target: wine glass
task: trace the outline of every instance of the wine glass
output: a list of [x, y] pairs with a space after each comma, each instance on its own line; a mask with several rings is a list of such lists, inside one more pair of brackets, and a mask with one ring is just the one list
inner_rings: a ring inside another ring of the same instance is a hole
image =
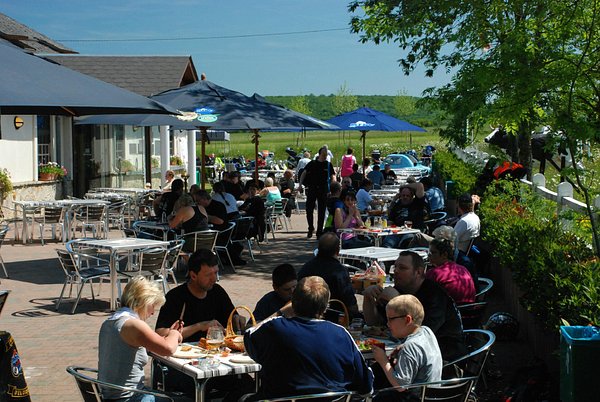
[[215, 349], [219, 349], [223, 345], [224, 341], [224, 336], [223, 329], [218, 326], [212, 326], [208, 329], [206, 338], [207, 340], [207, 344], [208, 348], [212, 350]]

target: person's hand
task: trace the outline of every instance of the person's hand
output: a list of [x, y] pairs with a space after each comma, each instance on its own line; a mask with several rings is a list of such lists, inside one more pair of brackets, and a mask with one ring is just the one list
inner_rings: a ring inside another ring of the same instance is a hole
[[382, 286], [376, 285], [372, 285], [368, 287], [363, 291], [363, 297], [372, 299], [373, 301], [378, 300], [379, 296], [382, 294], [383, 290]]
[[170, 329], [173, 330], [177, 331], [181, 333], [184, 327], [184, 322], [181, 320], [177, 320], [171, 325]]
[[405, 345], [397, 345], [391, 353], [388, 360], [393, 365], [391, 366], [396, 366], [398, 359], [398, 355], [404, 346]]
[[209, 328], [215, 326], [219, 327], [222, 329], [224, 329], [220, 322], [216, 320], [209, 320], [211, 321], [207, 321], [201, 322], [199, 323], [200, 329], [200, 330], [204, 332], [208, 331]]
[[383, 367], [388, 363], [388, 359], [385, 350], [379, 347], [372, 345], [371, 346], [371, 347], [374, 358], [377, 362], [379, 364]]
[[393, 298], [401, 294], [393, 287], [388, 287], [384, 289], [383, 290], [376, 299], [379, 304], [386, 304]]

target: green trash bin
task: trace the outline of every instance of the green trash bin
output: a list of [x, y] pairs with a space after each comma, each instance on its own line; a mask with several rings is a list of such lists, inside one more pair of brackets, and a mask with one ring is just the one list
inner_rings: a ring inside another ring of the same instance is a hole
[[600, 329], [589, 326], [561, 326], [560, 359], [560, 394], [562, 402], [585, 402], [598, 400], [599, 396], [598, 374], [596, 370], [600, 359]]

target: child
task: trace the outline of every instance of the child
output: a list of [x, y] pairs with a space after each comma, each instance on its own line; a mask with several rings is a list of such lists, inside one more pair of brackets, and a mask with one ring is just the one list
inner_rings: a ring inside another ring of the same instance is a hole
[[[423, 307], [417, 298], [411, 295], [399, 295], [390, 300], [386, 307], [387, 324], [393, 336], [400, 339], [405, 338], [404, 342], [400, 347], [396, 348], [389, 360], [383, 349], [377, 348], [373, 350], [375, 360], [381, 367], [389, 384], [394, 387], [407, 385], [415, 383], [431, 382], [441, 380], [442, 367], [443, 363], [440, 350], [435, 336], [429, 327], [421, 326], [424, 316], [424, 311]], [[421, 389], [416, 389], [408, 391], [399, 388], [400, 394], [395, 390], [382, 392], [376, 395], [375, 401], [408, 401], [417, 400]]]
[[266, 294], [259, 300], [253, 313], [254, 316], [257, 321], [262, 321], [275, 313], [279, 310], [291, 300], [292, 293], [296, 286], [297, 282], [297, 275], [294, 267], [289, 264], [281, 264], [275, 268], [272, 274], [272, 285], [274, 290]]

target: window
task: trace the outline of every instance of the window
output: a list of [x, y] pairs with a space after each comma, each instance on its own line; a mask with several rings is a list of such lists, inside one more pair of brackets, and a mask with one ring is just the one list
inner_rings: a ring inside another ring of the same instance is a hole
[[38, 164], [44, 164], [49, 162], [52, 160], [51, 155], [51, 144], [50, 121], [50, 116], [37, 116], [37, 130], [38, 152]]

